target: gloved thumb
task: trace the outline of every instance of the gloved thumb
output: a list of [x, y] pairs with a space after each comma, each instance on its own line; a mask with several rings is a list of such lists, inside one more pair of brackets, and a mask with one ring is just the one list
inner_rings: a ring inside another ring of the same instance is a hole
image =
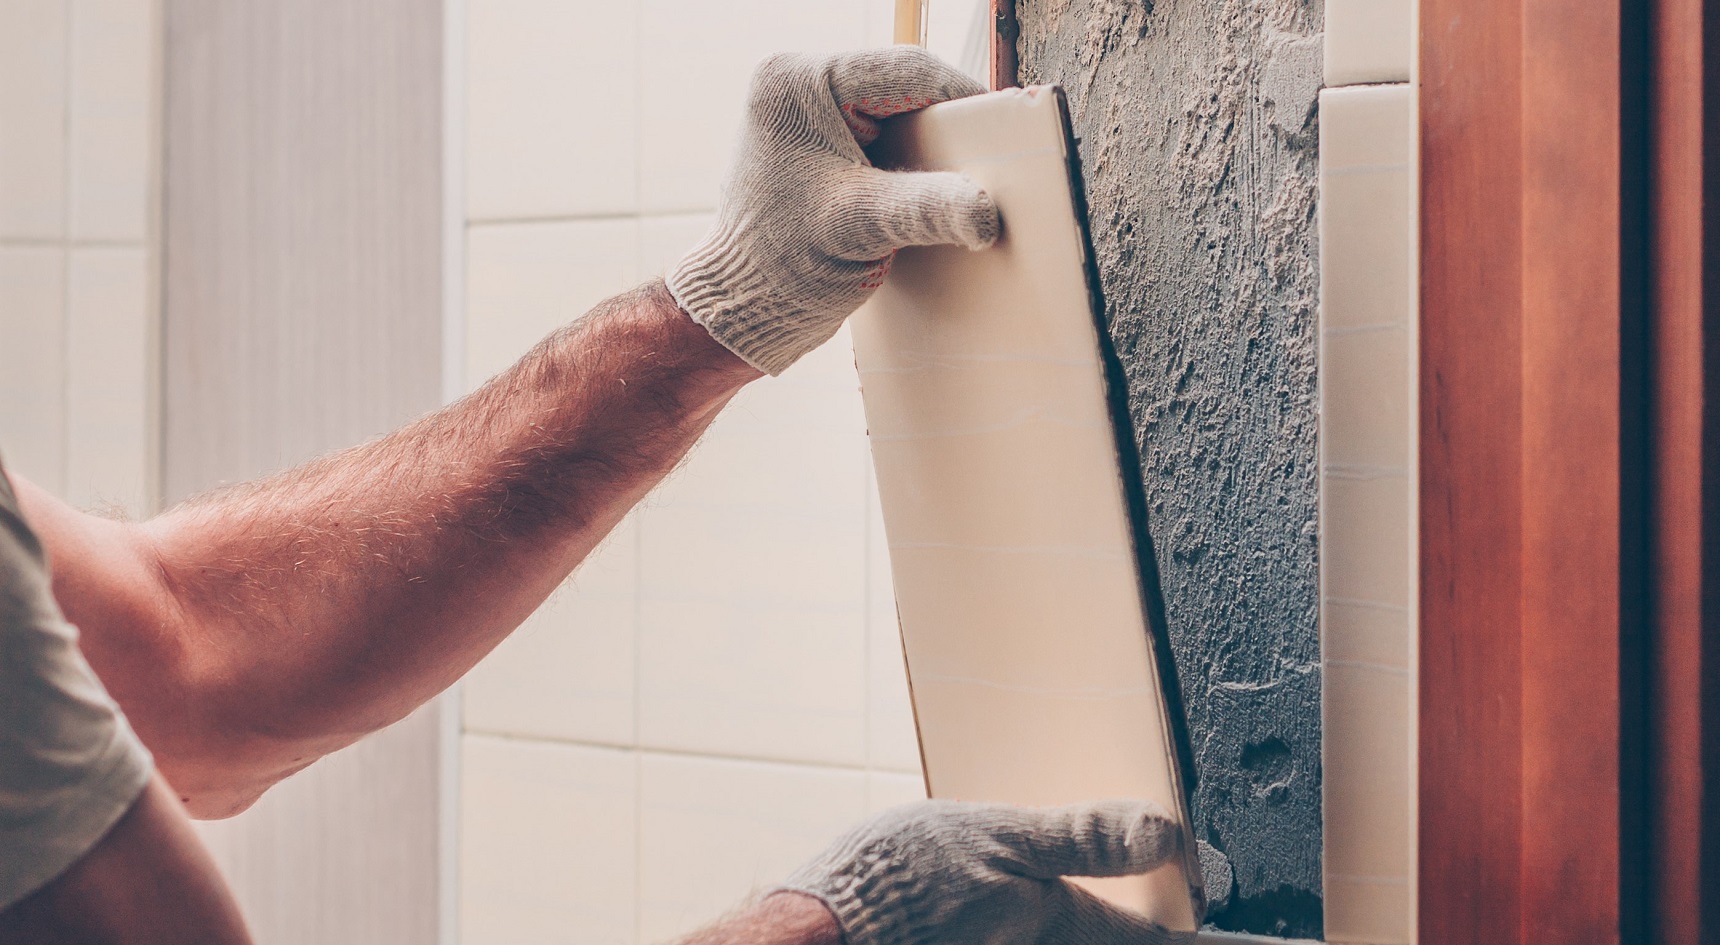
[[1107, 877], [1147, 873], [1177, 856], [1181, 849], [1182, 830], [1161, 806], [1147, 801], [1116, 800], [1043, 809], [1019, 808], [1016, 829], [1001, 832], [993, 838], [1011, 850], [1014, 869], [1019, 874], [1041, 879], [1069, 876]]
[[832, 255], [851, 261], [877, 261], [906, 246], [957, 245], [976, 250], [990, 246], [1000, 235], [1001, 221], [995, 203], [971, 178], [955, 172], [897, 172], [857, 166], [844, 176], [842, 206], [846, 208], [833, 231]]

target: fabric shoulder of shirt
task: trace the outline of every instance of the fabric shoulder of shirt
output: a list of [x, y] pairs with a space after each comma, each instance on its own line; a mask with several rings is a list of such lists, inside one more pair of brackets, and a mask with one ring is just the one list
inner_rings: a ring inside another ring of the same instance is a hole
[[50, 882], [95, 846], [137, 797], [151, 775], [152, 759], [79, 651], [76, 629], [65, 621], [54, 599], [42, 546], [23, 518], [9, 480], [0, 467], [0, 909], [4, 909]]

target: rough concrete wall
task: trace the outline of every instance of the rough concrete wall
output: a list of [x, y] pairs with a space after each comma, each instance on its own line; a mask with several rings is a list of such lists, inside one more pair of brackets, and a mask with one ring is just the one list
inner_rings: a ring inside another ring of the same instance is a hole
[[1320, 695], [1316, 542], [1316, 103], [1320, 77], [1321, 0], [1018, 0], [1021, 83], [1061, 83], [1067, 91], [1086, 175], [1091, 221], [1112, 336], [1125, 366], [1173, 648], [1190, 724], [1196, 763], [1194, 811], [1217, 927], [1311, 938], [1321, 933]]

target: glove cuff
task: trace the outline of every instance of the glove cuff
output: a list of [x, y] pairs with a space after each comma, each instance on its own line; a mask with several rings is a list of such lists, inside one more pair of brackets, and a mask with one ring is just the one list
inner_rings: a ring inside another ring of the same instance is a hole
[[676, 303], [722, 345], [759, 371], [776, 377], [811, 350], [829, 340], [841, 325], [841, 318], [831, 319], [827, 313], [800, 310], [780, 301], [783, 287], [766, 279], [733, 234], [719, 230], [713, 232], [675, 266], [665, 282]]
[[868, 847], [833, 852], [790, 876], [780, 890], [797, 892], [819, 899], [831, 910], [841, 928], [845, 945], [932, 945], [931, 941], [915, 934], [915, 930], [939, 928], [942, 917], [938, 915], [940, 902], [948, 898], [950, 890], [938, 897], [913, 870], [900, 869], [888, 848], [874, 843]]

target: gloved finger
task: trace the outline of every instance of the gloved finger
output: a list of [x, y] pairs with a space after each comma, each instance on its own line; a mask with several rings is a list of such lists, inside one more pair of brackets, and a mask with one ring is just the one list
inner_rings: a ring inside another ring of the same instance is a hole
[[1071, 886], [1066, 904], [1047, 929], [1046, 939], [1052, 942], [1088, 945], [1188, 945], [1196, 940], [1195, 932], [1173, 932], [1139, 915], [1109, 904], [1081, 889]]
[[1009, 850], [1013, 867], [1022, 874], [1043, 880], [1061, 876], [1122, 876], [1148, 872], [1176, 857], [1181, 850], [1182, 830], [1160, 805], [1146, 801], [1117, 800], [1052, 808], [1021, 808], [1018, 812], [1019, 831], [1002, 831], [993, 838]]
[[971, 77], [919, 47], [898, 45], [834, 55], [826, 63], [832, 93], [851, 131], [862, 145], [869, 144], [877, 135], [877, 120], [947, 100], [984, 93], [985, 87]]
[[895, 172], [857, 166], [841, 181], [841, 198], [833, 203], [833, 211], [837, 216], [828, 249], [836, 257], [855, 262], [882, 259], [902, 247], [951, 244], [979, 250], [991, 245], [1000, 235], [1001, 223], [995, 203], [970, 177], [954, 172]]

